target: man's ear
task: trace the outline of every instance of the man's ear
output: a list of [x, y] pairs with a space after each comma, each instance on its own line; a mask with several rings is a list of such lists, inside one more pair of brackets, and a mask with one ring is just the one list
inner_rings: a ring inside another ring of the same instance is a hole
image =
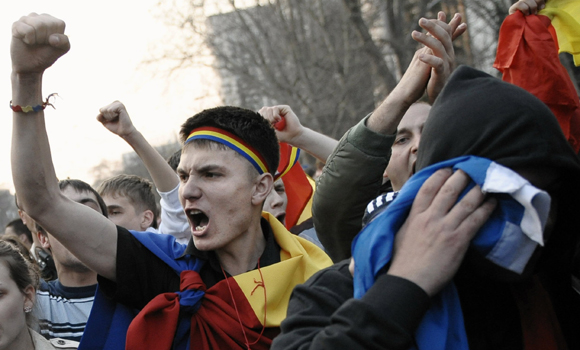
[[153, 222], [154, 216], [153, 212], [150, 210], [146, 210], [140, 215], [142, 215], [141, 219], [141, 223], [142, 231], [144, 231], [148, 228], [151, 227]]
[[273, 176], [269, 173], [265, 173], [258, 176], [255, 183], [254, 191], [252, 195], [252, 205], [261, 206], [266, 199], [272, 189], [273, 185]]
[[37, 237], [43, 249], [50, 249], [51, 247], [49, 239], [47, 234], [42, 232], [40, 229], [37, 233]]

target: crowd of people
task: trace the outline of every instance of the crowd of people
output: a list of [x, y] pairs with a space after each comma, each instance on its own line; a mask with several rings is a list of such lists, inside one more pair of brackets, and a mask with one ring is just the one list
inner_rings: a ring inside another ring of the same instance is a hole
[[[71, 48], [64, 21], [46, 14], [24, 16], [13, 24], [11, 49], [13, 130], [12, 172], [20, 218], [9, 223], [0, 239], [0, 350], [73, 349], [580, 349], [580, 223], [576, 212], [580, 207], [580, 160], [550, 109], [538, 98], [523, 89], [467, 66], [456, 67], [453, 41], [468, 29], [458, 13], [449, 20], [442, 11], [435, 19], [420, 19], [422, 31], [409, 34], [421, 45], [397, 86], [376, 109], [354, 126], [338, 141], [304, 126], [289, 105], [266, 106], [257, 111], [229, 106], [206, 109], [185, 120], [180, 129], [181, 149], [166, 161], [135, 127], [123, 103], [116, 101], [100, 109], [96, 120], [128, 143], [143, 161], [153, 181], [125, 173], [105, 180], [96, 189], [80, 179], [56, 179], [43, 112], [49, 101], [42, 96], [42, 74]], [[300, 148], [324, 164], [313, 191], [297, 160]], [[544, 0], [518, 0], [509, 10], [533, 16], [546, 5]]]

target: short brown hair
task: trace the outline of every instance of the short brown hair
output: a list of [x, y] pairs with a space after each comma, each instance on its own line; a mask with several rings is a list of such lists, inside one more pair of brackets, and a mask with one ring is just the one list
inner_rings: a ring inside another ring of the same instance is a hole
[[151, 225], [156, 229], [159, 213], [155, 196], [153, 192], [153, 184], [148, 180], [142, 177], [134, 175], [120, 174], [105, 180], [99, 185], [98, 190], [101, 196], [110, 195], [115, 195], [128, 198], [129, 202], [141, 211], [149, 210], [153, 212], [153, 220]]

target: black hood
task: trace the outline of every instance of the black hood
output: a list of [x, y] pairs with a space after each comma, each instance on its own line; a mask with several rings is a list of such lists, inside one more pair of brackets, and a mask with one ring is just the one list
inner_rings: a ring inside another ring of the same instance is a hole
[[[544, 247], [539, 266], [550, 265], [552, 271], [568, 272], [572, 269], [577, 269], [580, 275], [580, 262], [570, 262], [577, 249], [580, 232], [580, 160], [566, 140], [555, 117], [547, 106], [533, 95], [514, 85], [506, 83], [485, 73], [462, 65], [453, 74], [432, 107], [422, 133], [416, 166], [417, 171], [432, 164], [464, 155], [473, 155], [487, 158], [512, 169], [555, 169], [559, 175], [559, 189], [549, 193], [557, 202], [557, 211], [555, 232]], [[487, 275], [500, 275], [485, 269]], [[532, 263], [531, 274], [535, 270]]]
[[460, 156], [467, 155], [474, 155], [490, 159], [509, 168], [532, 167], [549, 167], [580, 175], [580, 163], [575, 153], [566, 140], [555, 117], [547, 106], [533, 95], [514, 85], [506, 83], [485, 73], [462, 65], [453, 74], [433, 106], [423, 130], [416, 167], [419, 170], [429, 165]]
[[543, 248], [538, 247], [523, 275], [514, 276], [485, 259], [473, 250], [469, 251], [455, 279], [465, 316], [466, 329], [470, 335], [470, 349], [484, 348], [490, 334], [481, 335], [485, 324], [496, 325], [500, 322], [513, 326], [514, 339], [518, 340], [519, 315], [512, 292], [518, 288], [525, 289], [531, 279], [530, 274], [537, 276], [548, 293], [564, 334], [569, 342], [569, 348], [577, 348], [580, 307], [580, 297], [571, 287], [571, 276], [577, 276], [580, 282], [580, 163], [578, 157], [566, 140], [553, 114], [547, 106], [527, 91], [469, 67], [459, 67], [452, 75], [449, 81], [433, 105], [423, 130], [416, 165], [417, 170], [438, 162], [465, 155], [485, 157], [512, 169], [544, 169], [557, 170], [560, 188], [549, 191], [554, 203], [556, 224]]

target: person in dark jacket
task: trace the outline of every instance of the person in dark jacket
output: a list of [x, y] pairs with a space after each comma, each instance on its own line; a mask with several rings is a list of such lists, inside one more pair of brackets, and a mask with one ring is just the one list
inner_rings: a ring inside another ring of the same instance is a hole
[[[437, 246], [437, 239], [449, 233], [431, 234], [436, 225], [432, 223], [419, 232], [410, 232], [410, 226], [424, 219], [415, 210], [424, 198], [425, 185], [419, 193], [410, 214], [398, 235], [403, 234], [396, 247], [392, 263], [361, 299], [353, 298], [353, 282], [346, 260], [318, 273], [305, 284], [296, 288], [290, 301], [287, 319], [282, 324], [282, 332], [273, 345], [273, 349], [323, 349], [327, 348], [372, 349], [408, 349], [415, 345], [415, 331], [430, 306], [431, 299], [440, 290], [424, 282], [423, 278], [439, 273], [435, 279], [443, 285], [451, 279], [457, 288], [469, 349], [578, 349], [580, 344], [577, 326], [580, 322], [580, 298], [571, 285], [573, 271], [578, 262], [574, 260], [575, 249], [578, 245], [578, 210], [580, 206], [580, 161], [564, 137], [554, 116], [544, 104], [526, 91], [468, 67], [461, 67], [453, 75], [433, 106], [423, 131], [416, 167], [418, 171], [431, 165], [457, 157], [471, 155], [487, 158], [515, 171], [537, 188], [548, 193], [551, 198], [551, 209], [543, 233], [544, 246], [538, 245], [520, 274], [499, 267], [469, 247], [464, 256], [458, 255], [458, 270], [452, 265], [442, 265], [440, 260], [447, 251]], [[400, 272], [400, 261], [407, 261], [406, 275]], [[433, 188], [431, 177], [427, 186]]]

